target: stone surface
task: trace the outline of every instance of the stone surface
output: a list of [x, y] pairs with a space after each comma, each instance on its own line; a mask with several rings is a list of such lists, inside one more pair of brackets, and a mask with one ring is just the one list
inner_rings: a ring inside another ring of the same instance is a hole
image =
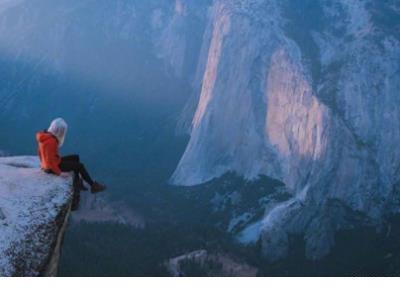
[[[195, 94], [199, 94], [197, 109], [192, 117], [190, 142], [171, 180], [173, 184], [189, 186], [201, 184], [232, 171], [250, 180], [265, 175], [283, 181], [295, 196], [289, 201], [267, 210], [259, 230], [265, 253], [273, 259], [285, 256], [288, 248], [288, 236], [293, 233], [305, 235], [307, 257], [318, 258], [326, 255], [334, 243], [334, 233], [339, 229], [370, 223], [378, 224], [395, 204], [393, 191], [399, 182], [400, 156], [397, 146], [400, 141], [400, 117], [398, 89], [400, 85], [400, 6], [397, 2], [374, 1], [269, 1], [259, 0], [233, 1], [215, 0], [209, 13], [209, 27], [204, 36], [204, 43], [208, 48], [202, 82]], [[329, 210], [335, 217], [326, 218]]]
[[65, 223], [68, 214], [73, 191], [71, 178], [68, 174], [58, 177], [41, 172], [37, 157], [5, 157], [0, 159], [0, 276], [34, 276], [50, 274], [54, 274], [54, 271], [48, 272], [48, 267], [56, 267], [53, 256], [62, 239], [60, 233]]
[[231, 277], [253, 277], [257, 276], [258, 270], [257, 268], [251, 266], [228, 255], [219, 253], [210, 253], [205, 250], [197, 250], [169, 260], [166, 264], [166, 266], [170, 274], [175, 277], [189, 276], [195, 273], [185, 273], [185, 264], [190, 263], [200, 270], [204, 276]]

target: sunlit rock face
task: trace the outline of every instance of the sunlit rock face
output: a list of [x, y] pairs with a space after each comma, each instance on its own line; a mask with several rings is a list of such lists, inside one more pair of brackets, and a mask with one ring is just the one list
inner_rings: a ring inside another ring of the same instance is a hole
[[393, 191], [399, 179], [400, 153], [396, 147], [400, 140], [399, 88], [400, 84], [400, 5], [392, 1], [265, 1], [261, 0], [235, 1], [215, 0], [209, 14], [209, 26], [213, 29], [205, 31], [204, 42], [208, 49], [208, 54], [204, 62], [202, 85], [197, 88], [198, 102], [191, 126], [191, 140], [171, 180], [176, 185], [197, 185], [233, 171], [250, 180], [262, 174], [282, 180], [296, 195], [293, 199], [268, 210], [259, 231], [267, 256], [274, 260], [284, 256], [288, 249], [288, 236], [293, 233], [305, 235], [307, 257], [319, 258], [327, 254], [334, 243], [334, 232], [339, 229], [350, 228], [356, 224], [378, 224], [383, 214], [391, 209], [394, 197]]
[[[254, 178], [260, 173], [266, 173], [266, 164], [261, 161], [267, 161], [270, 154], [266, 149], [263, 129], [265, 118], [265, 106], [261, 86], [265, 81], [265, 75], [258, 70], [259, 66], [265, 62], [263, 44], [270, 49], [278, 42], [273, 27], [254, 26], [252, 18], [247, 15], [235, 14], [238, 10], [231, 2], [219, 1], [214, 4], [209, 18], [213, 24], [213, 29], [207, 32], [209, 36], [205, 36], [206, 43], [210, 45], [204, 74], [203, 83], [200, 89], [199, 103], [193, 120], [191, 139], [187, 149], [172, 179], [174, 183], [186, 185], [194, 185], [219, 176], [228, 171], [233, 170], [250, 178]], [[269, 40], [269, 44], [265, 44], [265, 40]], [[269, 18], [273, 18], [273, 11]]]

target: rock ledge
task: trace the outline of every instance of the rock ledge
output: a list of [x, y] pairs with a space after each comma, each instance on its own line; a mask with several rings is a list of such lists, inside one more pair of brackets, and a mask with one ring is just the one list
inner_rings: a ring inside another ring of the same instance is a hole
[[58, 177], [46, 174], [40, 170], [38, 158], [28, 156], [24, 157], [10, 157], [0, 158], [0, 276], [57, 276], [58, 263], [63, 236], [69, 217], [73, 195], [73, 186], [72, 177], [68, 175]]

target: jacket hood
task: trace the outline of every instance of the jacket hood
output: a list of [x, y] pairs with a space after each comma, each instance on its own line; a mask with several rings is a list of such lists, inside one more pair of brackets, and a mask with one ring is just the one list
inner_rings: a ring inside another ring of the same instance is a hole
[[46, 131], [41, 131], [36, 134], [36, 138], [37, 142], [42, 143], [43, 143], [52, 138], [55, 138], [57, 141], [58, 142], [57, 138], [52, 134]]
[[61, 147], [63, 145], [67, 131], [68, 127], [66, 122], [62, 118], [58, 118], [54, 120], [53, 120], [50, 126], [47, 131], [56, 137], [59, 143], [59, 147]]

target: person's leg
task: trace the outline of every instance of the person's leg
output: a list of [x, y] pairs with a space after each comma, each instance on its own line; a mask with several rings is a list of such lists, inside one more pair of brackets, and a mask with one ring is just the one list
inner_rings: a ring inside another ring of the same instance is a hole
[[73, 179], [73, 184], [74, 190], [78, 190], [83, 191], [83, 185], [82, 180], [80, 176], [78, 168], [76, 165], [76, 158], [73, 156], [64, 156], [66, 157], [62, 157], [61, 162], [59, 166], [62, 172], [69, 172], [73, 171], [74, 172]]
[[69, 155], [61, 157], [61, 160], [67, 162], [67, 161], [80, 162], [80, 158], [79, 155]]
[[[79, 173], [75, 173], [74, 180], [74, 185], [82, 191], [86, 191], [88, 190], [85, 186], [81, 177]], [[67, 162], [80, 162], [80, 158], [79, 155], [73, 154], [75, 155], [71, 155], [63, 156], [61, 159], [62, 161]]]
[[[75, 192], [73, 194], [72, 206], [71, 207], [72, 211], [75, 211], [79, 209], [80, 201], [80, 191], [86, 191], [87, 189], [84, 185], [81, 177], [79, 173], [79, 171], [74, 171], [73, 184]], [[78, 155], [69, 155], [61, 158], [61, 161], [67, 162], [67, 161], [80, 163], [80, 159]]]
[[[105, 190], [106, 190], [106, 186], [92, 180], [84, 165], [80, 163], [79, 156], [75, 155], [73, 156], [66, 156], [68, 157], [61, 160], [60, 167], [61, 171], [66, 172], [74, 171], [75, 174], [74, 183], [79, 183], [80, 179], [80, 175], [91, 187], [91, 191], [93, 194], [101, 192]], [[83, 184], [82, 184], [81, 185], [81, 189]], [[79, 185], [74, 185], [77, 186]]]
[[74, 171], [75, 175], [79, 177], [79, 174], [91, 187], [94, 183], [94, 182], [87, 171], [85, 167], [82, 163], [75, 161], [73, 161], [63, 160], [63, 158], [59, 166], [62, 172], [69, 172]]
[[86, 169], [84, 165], [85, 164], [79, 163], [79, 172], [83, 180], [87, 182], [90, 186], [93, 186], [94, 182]]

